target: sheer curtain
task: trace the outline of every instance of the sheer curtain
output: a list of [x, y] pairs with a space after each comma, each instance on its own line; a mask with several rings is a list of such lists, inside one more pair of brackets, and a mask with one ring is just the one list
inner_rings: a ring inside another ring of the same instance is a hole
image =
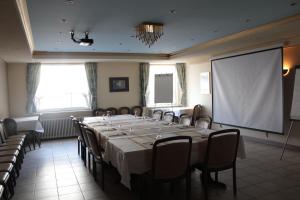
[[85, 63], [85, 67], [87, 79], [89, 88], [91, 95], [91, 100], [90, 105], [91, 103], [91, 109], [96, 109], [97, 107], [97, 63], [89, 62], [91, 63]]
[[37, 109], [35, 99], [35, 95], [39, 84], [40, 78], [41, 63], [29, 63], [27, 66], [26, 84], [27, 90], [27, 103], [26, 107], [27, 113], [36, 113], [37, 111]]
[[186, 80], [186, 70], [185, 63], [176, 63], [176, 68], [178, 77], [178, 81], [180, 85], [181, 91], [181, 93], [178, 98], [178, 103], [179, 101], [181, 105], [186, 106], [187, 102], [187, 97]]
[[144, 107], [147, 103], [147, 92], [149, 77], [149, 70], [150, 66], [149, 63], [140, 63], [140, 69], [139, 67], [140, 73], [140, 105]]

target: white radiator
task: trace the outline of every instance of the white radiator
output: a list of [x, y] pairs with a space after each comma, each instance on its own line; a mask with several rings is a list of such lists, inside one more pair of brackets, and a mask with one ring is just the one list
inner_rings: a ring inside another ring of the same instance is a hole
[[65, 118], [47, 119], [41, 120], [42, 125], [44, 129], [44, 134], [42, 135], [42, 139], [52, 139], [61, 138], [74, 137], [77, 135], [73, 126], [72, 120], [68, 117], [69, 118]]

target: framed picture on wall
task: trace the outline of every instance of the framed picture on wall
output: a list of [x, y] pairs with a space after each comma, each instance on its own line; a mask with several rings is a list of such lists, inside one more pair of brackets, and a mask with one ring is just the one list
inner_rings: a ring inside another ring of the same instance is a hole
[[210, 94], [210, 73], [208, 72], [201, 72], [200, 75], [200, 94]]
[[109, 80], [109, 84], [110, 92], [124, 92], [129, 91], [129, 78], [127, 77], [110, 77]]

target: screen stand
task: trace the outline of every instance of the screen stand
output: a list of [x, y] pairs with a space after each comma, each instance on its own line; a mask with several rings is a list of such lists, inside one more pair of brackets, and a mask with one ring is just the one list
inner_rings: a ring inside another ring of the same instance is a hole
[[288, 133], [286, 139], [285, 144], [284, 144], [281, 156], [280, 160], [282, 160], [284, 153], [288, 142], [289, 136], [290, 138], [292, 128], [293, 126], [294, 120], [291, 120], [291, 122]]

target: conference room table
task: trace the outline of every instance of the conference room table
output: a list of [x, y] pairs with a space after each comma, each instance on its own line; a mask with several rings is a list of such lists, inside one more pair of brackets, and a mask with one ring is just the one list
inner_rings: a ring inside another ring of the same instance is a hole
[[[97, 117], [86, 117], [83, 122], [89, 127], [95, 130], [99, 144], [105, 149], [104, 158], [106, 162], [110, 163], [117, 169], [121, 176], [121, 183], [130, 189], [131, 174], [142, 174], [150, 170], [152, 158], [152, 147], [156, 139], [177, 136], [191, 136], [192, 138], [191, 165], [203, 160], [206, 149], [207, 139], [209, 134], [215, 131], [210, 129], [199, 129], [192, 127], [188, 127], [178, 124], [168, 123], [164, 121], [159, 121], [152, 118], [142, 117], [136, 117], [132, 115], [116, 115], [109, 117], [105, 116]], [[245, 149], [243, 137], [241, 136], [239, 141], [238, 154], [238, 158], [246, 158]]]

